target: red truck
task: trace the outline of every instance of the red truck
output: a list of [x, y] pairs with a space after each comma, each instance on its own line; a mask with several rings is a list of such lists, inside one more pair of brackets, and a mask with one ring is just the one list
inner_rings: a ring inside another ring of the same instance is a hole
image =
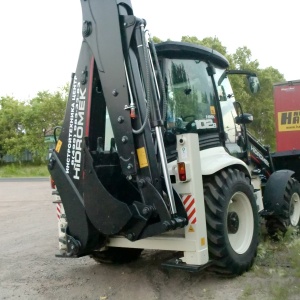
[[300, 150], [300, 80], [292, 81], [280, 83], [274, 85], [274, 106], [275, 110], [276, 130], [276, 142], [277, 146], [276, 151], [279, 152], [290, 151], [294, 152], [295, 151]]
[[276, 169], [289, 169], [295, 171], [295, 176], [299, 181], [300, 177], [300, 80], [291, 81], [274, 84], [273, 90], [274, 94], [274, 103], [276, 127], [276, 153], [273, 154], [273, 161]]

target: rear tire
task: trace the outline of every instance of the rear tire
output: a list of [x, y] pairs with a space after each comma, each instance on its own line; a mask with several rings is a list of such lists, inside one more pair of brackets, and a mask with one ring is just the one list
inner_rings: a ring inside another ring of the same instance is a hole
[[289, 222], [292, 227], [296, 227], [299, 225], [300, 221], [300, 186], [299, 182], [292, 178], [291, 179], [288, 183], [288, 186], [286, 191], [289, 204]]
[[99, 263], [110, 264], [121, 264], [128, 263], [137, 259], [138, 259], [141, 254], [143, 250], [144, 249], [129, 248], [111, 247], [106, 250], [102, 251], [95, 251], [89, 256], [92, 258], [97, 262]]
[[268, 216], [266, 220], [266, 226], [269, 236], [274, 237], [279, 232], [286, 233], [288, 226], [297, 227], [300, 222], [300, 185], [298, 181], [293, 178], [290, 178], [286, 186], [284, 194], [284, 203], [282, 211], [279, 215]]
[[227, 169], [217, 173], [214, 177], [208, 178], [204, 181], [204, 188], [206, 215], [209, 255], [214, 262], [213, 271], [230, 275], [239, 275], [250, 269], [253, 264], [257, 251], [259, 236], [259, 230], [258, 211], [254, 195], [254, 191], [249, 179], [241, 171], [234, 169]]

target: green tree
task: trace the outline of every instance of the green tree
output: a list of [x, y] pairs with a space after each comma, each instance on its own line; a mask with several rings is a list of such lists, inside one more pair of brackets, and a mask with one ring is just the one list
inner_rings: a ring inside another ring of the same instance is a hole
[[252, 55], [251, 50], [246, 47], [242, 47], [237, 49], [235, 53], [232, 56], [232, 63], [231, 68], [235, 69], [252, 71], [256, 73], [259, 79], [261, 87], [259, 94], [252, 95], [247, 87], [245, 77], [234, 75], [230, 77], [236, 100], [242, 103], [243, 111], [253, 114], [254, 119], [253, 123], [248, 126], [249, 131], [262, 143], [270, 146], [273, 151], [275, 148], [275, 118], [274, 113], [273, 90], [273, 84], [276, 82], [280, 82], [285, 80], [283, 75], [276, 69], [270, 67], [263, 69], [259, 68], [259, 62], [256, 60], [252, 60]]
[[35, 161], [41, 161], [46, 158], [47, 148], [48, 146], [45, 142], [45, 135], [49, 135], [53, 134], [53, 130], [55, 126], [61, 125], [64, 117], [66, 106], [66, 102], [67, 98], [65, 88], [61, 89], [63, 90], [52, 93], [47, 91], [39, 92], [36, 97], [31, 100], [26, 108], [24, 116], [24, 122], [26, 145], [27, 149], [32, 153]]
[[154, 43], [160, 43], [163, 41], [161, 39], [155, 36], [153, 36], [152, 39]]
[[25, 132], [23, 124], [23, 120], [25, 109], [25, 104], [17, 100], [12, 97], [1, 97], [0, 100], [0, 137], [1, 151], [1, 155], [9, 154], [14, 156], [16, 159], [20, 160], [26, 148], [26, 143], [25, 145], [24, 138]]
[[26, 103], [17, 100], [11, 97], [0, 97], [0, 151], [1, 156], [8, 154], [13, 155], [16, 159], [20, 161], [25, 150], [29, 150], [33, 156], [33, 160], [40, 162], [46, 158], [46, 154], [48, 150], [45, 141], [45, 135], [52, 135], [54, 126], [61, 125], [64, 117], [69, 86], [68, 85], [53, 93], [45, 91], [37, 93], [37, 96]]

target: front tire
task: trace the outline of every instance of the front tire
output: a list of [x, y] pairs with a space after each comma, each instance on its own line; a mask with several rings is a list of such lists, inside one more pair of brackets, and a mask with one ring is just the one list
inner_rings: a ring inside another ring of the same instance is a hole
[[250, 269], [253, 264], [257, 250], [259, 235], [259, 229], [258, 212], [253, 190], [249, 180], [242, 171], [234, 169], [227, 169], [219, 172], [212, 177], [206, 178], [204, 182], [204, 190], [209, 254], [214, 263], [213, 270], [219, 273], [225, 273], [229, 275], [239, 275]]

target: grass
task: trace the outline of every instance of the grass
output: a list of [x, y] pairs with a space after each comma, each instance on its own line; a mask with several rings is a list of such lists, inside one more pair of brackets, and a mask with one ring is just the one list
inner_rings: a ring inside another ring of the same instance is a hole
[[254, 293], [254, 289], [253, 289], [252, 285], [246, 285], [243, 289], [243, 295], [242, 293], [241, 297], [239, 297], [240, 300], [250, 298], [253, 294]]
[[[259, 246], [255, 265], [249, 273], [250, 277], [253, 276], [254, 282], [249, 284], [244, 287], [242, 295], [239, 298], [240, 300], [265, 299], [279, 300], [284, 299], [300, 299], [298, 297], [300, 290], [299, 284], [300, 280], [300, 229], [290, 227], [285, 235], [279, 235], [277, 241], [275, 241], [266, 236], [262, 235], [262, 241]], [[263, 279], [268, 278], [269, 284], [265, 283], [258, 287], [258, 282]]]
[[290, 268], [297, 277], [300, 277], [300, 235], [299, 228], [295, 228], [289, 227], [285, 235], [279, 235], [277, 240], [275, 241], [267, 237], [259, 246], [258, 250], [257, 261], [256, 265], [259, 267], [261, 266], [268, 267], [271, 269], [274, 269], [279, 267], [286, 268]]
[[294, 269], [295, 275], [297, 277], [300, 279], [300, 238], [299, 238], [292, 243], [289, 248], [290, 256], [291, 267]]
[[49, 174], [46, 163], [42, 165], [25, 164], [11, 163], [10, 164], [0, 165], [0, 178], [24, 177], [45, 177], [49, 176]]
[[291, 286], [286, 284], [287, 283], [276, 282], [272, 284], [270, 288], [270, 298], [276, 300], [280, 300], [287, 299], [294, 294], [294, 290], [293, 292]]

